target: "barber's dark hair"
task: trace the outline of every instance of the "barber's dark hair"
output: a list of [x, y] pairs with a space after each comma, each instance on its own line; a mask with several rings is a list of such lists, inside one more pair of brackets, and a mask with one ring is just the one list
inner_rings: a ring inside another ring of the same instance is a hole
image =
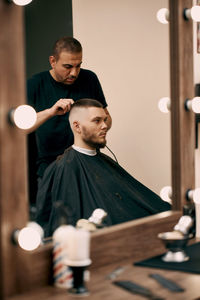
[[74, 102], [71, 106], [71, 108], [69, 114], [70, 116], [71, 110], [72, 112], [74, 108], [78, 108], [85, 107], [85, 108], [92, 107], [96, 107], [103, 108], [103, 105], [98, 101], [94, 99], [86, 98], [82, 98], [84, 99], [80, 99]]
[[62, 51], [66, 51], [72, 53], [78, 53], [82, 52], [82, 47], [80, 42], [76, 39], [72, 37], [68, 36], [64, 36], [56, 41], [53, 47], [52, 55], [55, 56], [56, 59], [58, 59], [60, 54]]

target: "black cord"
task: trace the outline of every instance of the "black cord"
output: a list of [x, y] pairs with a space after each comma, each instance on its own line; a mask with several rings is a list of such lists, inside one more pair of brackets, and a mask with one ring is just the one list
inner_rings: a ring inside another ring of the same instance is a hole
[[110, 148], [106, 145], [105, 147], [109, 150], [114, 157], [116, 162], [118, 163], [118, 161], [115, 155]]

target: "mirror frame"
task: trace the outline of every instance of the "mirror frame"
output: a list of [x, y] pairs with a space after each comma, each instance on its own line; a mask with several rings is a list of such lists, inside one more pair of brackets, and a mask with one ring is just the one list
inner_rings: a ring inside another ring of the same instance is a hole
[[193, 99], [195, 90], [193, 75], [193, 22], [191, 19], [186, 21], [183, 17], [183, 12], [185, 8], [191, 8], [193, 5], [193, 1], [187, 0], [182, 1], [178, 0], [175, 1], [171, 0], [169, 1], [170, 21], [170, 79], [171, 101], [171, 151], [172, 163], [171, 167], [172, 171], [173, 210], [182, 209], [187, 200], [186, 199], [187, 190], [195, 188], [195, 114], [191, 111], [186, 111], [185, 104], [186, 99]]
[[[24, 227], [28, 219], [27, 171], [26, 136], [20, 131], [9, 124], [7, 120], [8, 111], [13, 107], [25, 103], [24, 49], [23, 8], [13, 4], [9, 4], [5, 1], [0, 2], [0, 26], [2, 33], [0, 39], [0, 50], [2, 64], [0, 78], [0, 105], [1, 117], [0, 135], [1, 141], [0, 148], [0, 210], [0, 277], [0, 299], [29, 290], [48, 285], [51, 272], [51, 262], [52, 244], [47, 245], [32, 252], [25, 252], [11, 243], [11, 237], [15, 229]], [[132, 261], [163, 253], [163, 247], [156, 237], [160, 231], [170, 230], [180, 217], [182, 208], [186, 201], [186, 190], [194, 188], [194, 172], [195, 122], [193, 113], [185, 111], [184, 104], [186, 99], [194, 97], [193, 66], [193, 22], [183, 20], [183, 9], [192, 6], [192, 0], [169, 0], [170, 20], [170, 63], [171, 85], [171, 96], [172, 174], [173, 206], [173, 211], [163, 213], [103, 229], [92, 234], [91, 247], [92, 268], [97, 268], [103, 264], [107, 264], [125, 259]], [[141, 246], [147, 249], [146, 253], [141, 253]], [[114, 252], [117, 248], [122, 250]]]

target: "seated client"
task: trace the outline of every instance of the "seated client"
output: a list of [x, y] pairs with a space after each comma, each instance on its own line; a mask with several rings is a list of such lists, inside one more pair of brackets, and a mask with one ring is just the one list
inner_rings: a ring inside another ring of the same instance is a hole
[[98, 101], [90, 99], [82, 99], [77, 101], [72, 105], [69, 116], [70, 125], [74, 135], [74, 144], [70, 147], [47, 168], [39, 185], [36, 204], [37, 208], [37, 214], [36, 221], [45, 229], [45, 236], [52, 235], [53, 232], [60, 224], [65, 223], [75, 225], [78, 220], [83, 218], [88, 219], [96, 208], [103, 208], [108, 214], [104, 222], [108, 225], [112, 225], [162, 212], [170, 209], [170, 205], [166, 202], [162, 201], [159, 196], [135, 179], [129, 174], [116, 162], [108, 156], [100, 152], [100, 149], [106, 145], [106, 134], [108, 129], [106, 124], [107, 116], [102, 106]]

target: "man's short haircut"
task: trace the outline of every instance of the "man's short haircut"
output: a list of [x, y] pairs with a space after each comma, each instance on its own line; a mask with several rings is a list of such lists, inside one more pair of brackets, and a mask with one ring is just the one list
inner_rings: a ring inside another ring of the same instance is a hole
[[81, 107], [96, 107], [103, 108], [103, 105], [98, 101], [94, 99], [86, 98], [82, 98], [84, 99], [80, 99], [76, 101], [72, 104], [70, 112], [73, 108], [78, 107], [76, 108]]
[[80, 99], [74, 102], [71, 106], [71, 108], [69, 112], [69, 118], [70, 124], [72, 120], [71, 120], [73, 113], [73, 111], [77, 111], [75, 110], [81, 108], [85, 108], [94, 107], [103, 108], [103, 105], [98, 101], [93, 99], [87, 98], [82, 98], [84, 99]]
[[78, 53], [82, 52], [82, 47], [80, 42], [76, 39], [72, 37], [66, 36], [64, 36], [56, 41], [53, 47], [52, 55], [57, 59], [59, 59], [59, 56], [62, 51], [64, 51], [72, 53]]

